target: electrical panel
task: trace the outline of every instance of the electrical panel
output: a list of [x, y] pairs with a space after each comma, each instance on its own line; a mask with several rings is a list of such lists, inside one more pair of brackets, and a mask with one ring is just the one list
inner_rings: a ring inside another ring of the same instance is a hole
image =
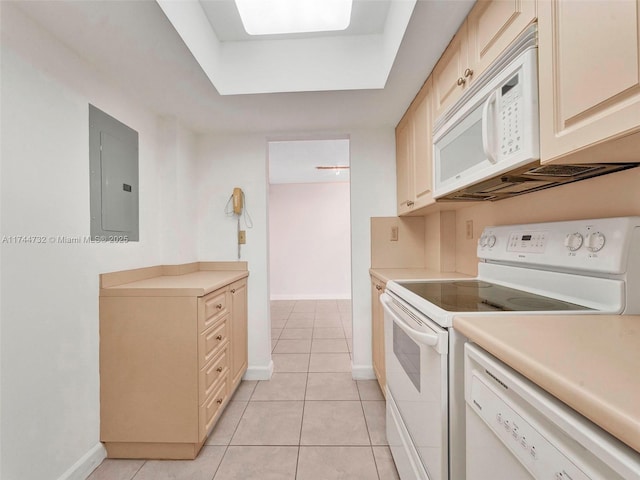
[[107, 241], [126, 242], [139, 240], [138, 133], [124, 124], [93, 106], [89, 105], [90, 188], [91, 202], [91, 238], [96, 241]]

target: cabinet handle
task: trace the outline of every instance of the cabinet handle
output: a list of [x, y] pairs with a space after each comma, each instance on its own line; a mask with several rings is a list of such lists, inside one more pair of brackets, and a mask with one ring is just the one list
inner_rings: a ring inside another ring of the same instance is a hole
[[376, 284], [376, 288], [378, 291], [382, 290], [382, 287], [380, 285]]
[[218, 335], [217, 337], [216, 335], [216, 339], [220, 341], [220, 339], [221, 341], [223, 337], [222, 335]]
[[410, 207], [414, 205], [414, 201], [408, 200], [407, 202], [407, 206]]
[[223, 305], [221, 304], [217, 304], [216, 307], [216, 309], [220, 309], [218, 310], [222, 309]]
[[217, 404], [222, 404], [223, 400], [222, 398], [218, 399], [216, 401]]
[[472, 69], [467, 68], [464, 72], [464, 77], [467, 78], [473, 75], [473, 73], [474, 73]]
[[230, 291], [233, 295], [236, 291], [236, 289], [231, 289]]
[[460, 86], [464, 85], [466, 82], [466, 81], [463, 77], [459, 77], [457, 80], [457, 85]]
[[215, 370], [220, 373], [221, 371], [222, 373], [223, 368], [224, 367], [219, 367]]

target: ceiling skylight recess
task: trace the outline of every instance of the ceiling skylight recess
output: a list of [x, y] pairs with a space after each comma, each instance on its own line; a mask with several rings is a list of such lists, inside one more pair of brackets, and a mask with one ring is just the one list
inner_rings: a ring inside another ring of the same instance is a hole
[[264, 35], [302, 33], [336, 31], [345, 30], [351, 22], [352, 0], [235, 0], [244, 28], [249, 35]]

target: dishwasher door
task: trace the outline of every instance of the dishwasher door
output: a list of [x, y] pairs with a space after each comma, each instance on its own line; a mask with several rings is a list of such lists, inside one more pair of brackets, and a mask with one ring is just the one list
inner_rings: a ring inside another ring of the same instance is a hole
[[465, 383], [467, 450], [467, 480], [640, 480], [640, 454], [624, 444], [474, 344], [466, 344], [465, 349]]

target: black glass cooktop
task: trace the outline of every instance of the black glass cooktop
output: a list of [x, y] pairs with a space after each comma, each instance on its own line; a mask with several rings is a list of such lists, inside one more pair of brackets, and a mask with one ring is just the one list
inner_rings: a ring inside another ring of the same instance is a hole
[[459, 281], [431, 282], [416, 282], [402, 281], [396, 282], [403, 287], [446, 311], [457, 312], [502, 311], [552, 311], [575, 310], [591, 310], [586, 307], [552, 298], [477, 280], [461, 280]]

